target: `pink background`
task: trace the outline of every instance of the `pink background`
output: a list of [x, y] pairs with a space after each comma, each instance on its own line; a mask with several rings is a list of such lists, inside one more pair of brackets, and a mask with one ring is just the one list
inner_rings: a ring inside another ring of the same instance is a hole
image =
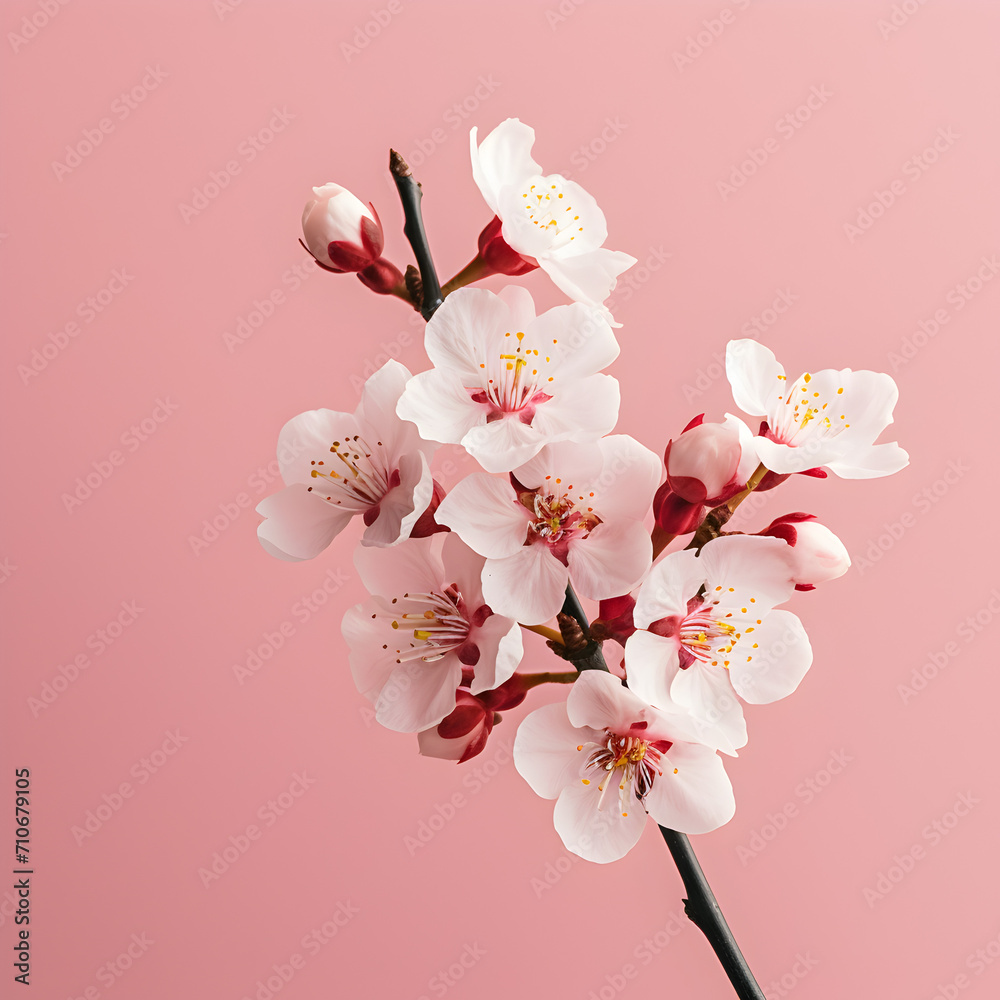
[[[889, 480], [789, 482], [743, 523], [808, 508], [840, 532], [856, 562], [850, 576], [794, 601], [816, 647], [816, 663], [794, 698], [749, 712], [751, 743], [729, 769], [739, 801], [735, 820], [695, 845], [747, 957], [770, 998], [997, 996], [1000, 986], [995, 743], [999, 590], [991, 507], [996, 491], [993, 391], [1000, 281], [969, 279], [1000, 251], [997, 181], [1000, 8], [989, 2], [552, 2], [487, 4], [427, 2], [365, 2], [10, 2], [3, 4], [1, 246], [5, 306], [2, 599], [6, 645], [2, 865], [13, 864], [13, 767], [32, 768], [33, 990], [45, 998], [268, 998], [350, 997], [732, 997], [702, 935], [681, 919], [681, 882], [654, 827], [618, 865], [569, 864], [550, 813], [516, 774], [507, 753], [524, 706], [499, 725], [484, 755], [462, 768], [417, 756], [414, 739], [375, 726], [347, 670], [338, 619], [360, 596], [349, 530], [316, 562], [283, 565], [259, 549], [252, 503], [276, 489], [273, 449], [282, 422], [308, 407], [355, 408], [359, 381], [390, 352], [416, 371], [426, 366], [417, 319], [399, 303], [303, 264], [297, 220], [311, 185], [336, 180], [377, 205], [395, 262], [410, 261], [385, 163], [390, 144], [408, 156], [425, 188], [424, 212], [442, 279], [466, 263], [489, 214], [470, 177], [467, 133], [517, 115], [537, 129], [536, 159], [587, 186], [608, 215], [611, 245], [641, 259], [611, 303], [620, 321], [621, 429], [658, 450], [697, 412], [718, 420], [733, 404], [716, 358], [752, 322], [790, 370], [851, 366], [892, 372], [901, 392], [891, 435], [911, 452], [910, 468]], [[105, 119], [103, 141], [67, 170], [52, 166]], [[234, 841], [250, 848], [206, 886], [198, 874]], [[0, 889], [5, 996], [13, 936], [9, 889]], [[241, 684], [233, 669], [277, 632], [271, 657]], [[893, 201], [863, 232], [844, 231], [881, 190]], [[564, 300], [538, 272], [525, 282], [544, 306]], [[541, 640], [528, 636], [528, 670], [554, 666]], [[91, 496], [67, 509], [77, 479], [102, 468]], [[103, 650], [99, 632], [120, 614], [128, 623]], [[181, 208], [207, 187], [214, 196], [186, 218]], [[241, 324], [275, 292], [272, 315]], [[900, 692], [926, 664], [924, 689]]]

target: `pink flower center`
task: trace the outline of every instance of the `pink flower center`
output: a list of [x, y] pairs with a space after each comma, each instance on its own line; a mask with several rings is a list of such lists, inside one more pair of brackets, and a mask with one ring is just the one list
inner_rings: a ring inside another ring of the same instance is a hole
[[[397, 664], [418, 659], [433, 663], [453, 651], [464, 664], [474, 666], [479, 658], [479, 648], [470, 638], [473, 628], [480, 626], [492, 613], [485, 605], [474, 611], [470, 610], [457, 586], [452, 583], [441, 592], [419, 593], [406, 593], [400, 598], [393, 598], [391, 611], [372, 613], [372, 619], [381, 619], [393, 630], [400, 645], [395, 651]], [[391, 645], [387, 643], [381, 647], [387, 651]]]
[[[586, 539], [601, 519], [586, 502], [593, 497], [592, 493], [587, 497], [581, 494], [574, 498], [571, 493], [573, 486], [569, 485], [566, 492], [560, 495], [540, 491], [522, 496], [522, 502], [534, 513], [534, 519], [529, 522], [526, 543], [544, 542], [549, 545], [554, 555], [566, 564], [569, 542], [578, 539]], [[555, 483], [561, 485], [561, 480], [556, 478]]]
[[783, 391], [778, 398], [782, 404], [769, 422], [769, 428], [766, 436], [779, 443], [793, 446], [802, 445], [804, 437], [835, 437], [851, 426], [843, 409], [842, 396], [845, 390], [841, 385], [832, 392], [832, 386], [817, 387], [811, 374], [807, 372], [789, 386], [784, 375], [776, 376], [783, 384]]
[[[509, 332], [504, 334], [505, 346], [496, 358], [489, 358], [479, 364], [484, 376], [484, 383], [478, 388], [469, 390], [472, 400], [487, 407], [487, 423], [515, 414], [523, 423], [530, 424], [537, 406], [553, 398], [542, 387], [550, 388], [555, 376], [549, 375], [547, 365], [551, 364], [551, 357], [542, 354], [536, 349], [526, 347], [523, 342], [525, 334], [519, 331], [513, 334]], [[507, 347], [507, 338], [514, 338]]]
[[377, 441], [375, 448], [357, 434], [350, 438], [332, 442], [329, 450], [333, 457], [328, 460], [311, 460], [311, 477], [322, 481], [318, 487], [310, 486], [308, 491], [315, 491], [330, 503], [356, 509], [377, 505], [391, 486], [386, 468], [387, 464], [382, 442]]
[[[686, 669], [699, 662], [729, 668], [733, 649], [739, 641], [755, 631], [763, 620], [757, 617], [750, 624], [745, 616], [753, 613], [752, 605], [756, 604], [756, 597], [745, 597], [748, 606], [738, 607], [734, 597], [735, 589], [716, 586], [709, 602], [698, 596], [688, 602], [687, 614], [682, 617], [676, 615], [653, 622], [648, 629], [652, 633], [677, 640], [679, 644], [679, 668]], [[758, 643], [753, 642], [747, 652], [747, 663], [752, 660]]]
[[527, 221], [547, 234], [551, 242], [547, 248], [549, 252], [558, 250], [575, 240], [584, 229], [578, 209], [572, 205], [561, 183], [553, 177], [535, 179], [522, 194], [522, 205]]
[[605, 743], [589, 742], [578, 746], [576, 750], [589, 753], [585, 766], [587, 773], [593, 773], [593, 777], [582, 777], [583, 785], [590, 785], [593, 780], [599, 780], [598, 810], [603, 808], [605, 796], [609, 788], [617, 783], [619, 806], [622, 817], [627, 817], [632, 795], [641, 803], [652, 787], [655, 779], [663, 774], [660, 764], [662, 755], [669, 751], [672, 743], [666, 740], [648, 741], [633, 735], [621, 735], [605, 730]]

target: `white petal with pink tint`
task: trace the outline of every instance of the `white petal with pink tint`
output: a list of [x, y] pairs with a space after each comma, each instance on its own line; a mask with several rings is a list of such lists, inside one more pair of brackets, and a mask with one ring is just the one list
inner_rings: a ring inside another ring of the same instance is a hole
[[542, 624], [555, 617], [563, 605], [569, 574], [569, 570], [542, 545], [524, 546], [517, 554], [501, 558], [488, 558], [483, 573], [483, 591], [487, 604], [498, 613], [527, 625]]
[[474, 473], [459, 482], [442, 501], [435, 514], [436, 520], [459, 534], [465, 543], [482, 555], [489, 558], [503, 558], [517, 554], [525, 543], [530, 514], [518, 501], [508, 481], [496, 476], [480, 473]]
[[[292, 492], [265, 499], [256, 509], [268, 519], [260, 527], [257, 534], [268, 553], [294, 559], [313, 558], [346, 525], [352, 515], [361, 514], [371, 523], [364, 535], [363, 545], [393, 545], [408, 535], [433, 498], [433, 483], [428, 464], [436, 445], [420, 438], [414, 426], [395, 416], [396, 405], [411, 375], [399, 362], [389, 361], [366, 381], [355, 414], [322, 409], [308, 411], [287, 422], [279, 435], [278, 459], [282, 477]], [[316, 502], [299, 497], [305, 492]]]
[[336, 508], [309, 491], [305, 485], [296, 483], [262, 500], [255, 510], [266, 518], [258, 527], [258, 537], [265, 551], [278, 558], [295, 561], [310, 559], [322, 552], [351, 519], [353, 512]]
[[908, 464], [908, 454], [895, 443], [875, 444], [875, 440], [890, 423], [899, 392], [891, 376], [877, 372], [826, 369], [789, 380], [771, 351], [752, 340], [739, 340], [728, 343], [726, 368], [736, 402], [746, 412], [767, 418], [768, 432], [753, 442], [761, 462], [777, 474], [789, 474], [825, 466], [842, 478], [871, 478], [892, 474]]
[[813, 658], [812, 648], [805, 630], [797, 616], [783, 609], [777, 609], [770, 612], [757, 627], [753, 635], [755, 642], [747, 651], [738, 646], [734, 649], [729, 672], [733, 688], [742, 699], [751, 704], [767, 704], [786, 697], [796, 689], [811, 665]]
[[619, 859], [639, 841], [648, 814], [682, 831], [705, 832], [729, 820], [733, 810], [732, 789], [712, 749], [685, 741], [678, 734], [685, 719], [656, 711], [623, 686], [620, 680], [600, 671], [585, 671], [575, 683], [564, 705], [547, 706], [530, 714], [519, 727], [514, 746], [514, 765], [539, 796], [557, 799], [553, 815], [555, 828], [570, 851], [599, 864]]

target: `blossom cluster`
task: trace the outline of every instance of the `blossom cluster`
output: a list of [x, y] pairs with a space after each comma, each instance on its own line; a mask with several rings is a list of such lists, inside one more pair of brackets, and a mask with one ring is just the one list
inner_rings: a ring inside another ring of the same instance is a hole
[[[773, 489], [793, 474], [858, 479], [891, 475], [908, 462], [898, 444], [875, 442], [892, 420], [897, 387], [886, 373], [827, 369], [789, 377], [770, 350], [753, 340], [730, 341], [725, 364], [735, 403], [758, 427], [731, 413], [718, 423], [697, 416], [658, 454], [616, 428], [620, 385], [606, 370], [619, 354], [615, 320], [606, 304], [618, 278], [636, 259], [604, 247], [608, 228], [597, 202], [578, 183], [543, 171], [531, 156], [534, 131], [510, 118], [482, 140], [471, 130], [471, 174], [493, 216], [480, 232], [477, 256], [444, 289], [444, 301], [427, 322], [424, 345], [431, 367], [415, 375], [392, 359], [368, 379], [354, 413], [322, 409], [301, 413], [280, 431], [278, 452], [285, 488], [259, 505], [261, 545], [272, 555], [296, 561], [316, 557], [345, 529], [361, 534], [354, 564], [370, 598], [345, 612], [343, 627], [353, 679], [385, 728], [415, 734], [421, 754], [462, 762], [482, 752], [496, 723], [542, 682], [571, 684], [567, 698], [533, 710], [519, 725], [514, 745], [514, 765], [538, 796], [555, 800], [554, 824], [568, 849], [597, 863], [617, 860], [637, 844], [647, 820], [687, 834], [712, 831], [734, 816], [735, 798], [720, 755], [735, 755], [749, 740], [743, 705], [771, 703], [794, 692], [813, 662], [813, 651], [800, 619], [784, 606], [796, 595], [845, 574], [851, 561], [838, 536], [809, 513], [787, 513], [756, 533], [725, 531], [727, 517], [750, 491]], [[374, 291], [414, 298], [399, 270], [383, 258], [384, 234], [376, 211], [336, 184], [316, 188], [302, 220], [306, 244], [322, 268], [358, 275]], [[489, 274], [516, 277], [540, 267], [571, 301], [539, 313], [527, 289], [512, 283], [496, 292], [468, 286]], [[446, 491], [431, 470], [440, 445], [460, 446], [480, 466]], [[563, 673], [524, 672], [526, 631], [543, 634], [563, 661]], [[624, 653], [611, 671], [598, 650], [603, 642], [619, 643]], [[598, 605], [593, 625], [582, 619], [578, 596]]]

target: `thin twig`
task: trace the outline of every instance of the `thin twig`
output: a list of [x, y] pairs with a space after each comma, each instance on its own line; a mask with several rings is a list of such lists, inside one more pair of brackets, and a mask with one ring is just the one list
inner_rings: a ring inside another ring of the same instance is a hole
[[421, 277], [421, 297], [420, 310], [424, 320], [429, 320], [443, 301], [438, 278], [433, 262], [422, 218], [421, 208], [422, 190], [402, 156], [394, 150], [390, 150], [390, 170], [395, 181], [404, 212], [405, 221], [403, 230], [414, 252]]

